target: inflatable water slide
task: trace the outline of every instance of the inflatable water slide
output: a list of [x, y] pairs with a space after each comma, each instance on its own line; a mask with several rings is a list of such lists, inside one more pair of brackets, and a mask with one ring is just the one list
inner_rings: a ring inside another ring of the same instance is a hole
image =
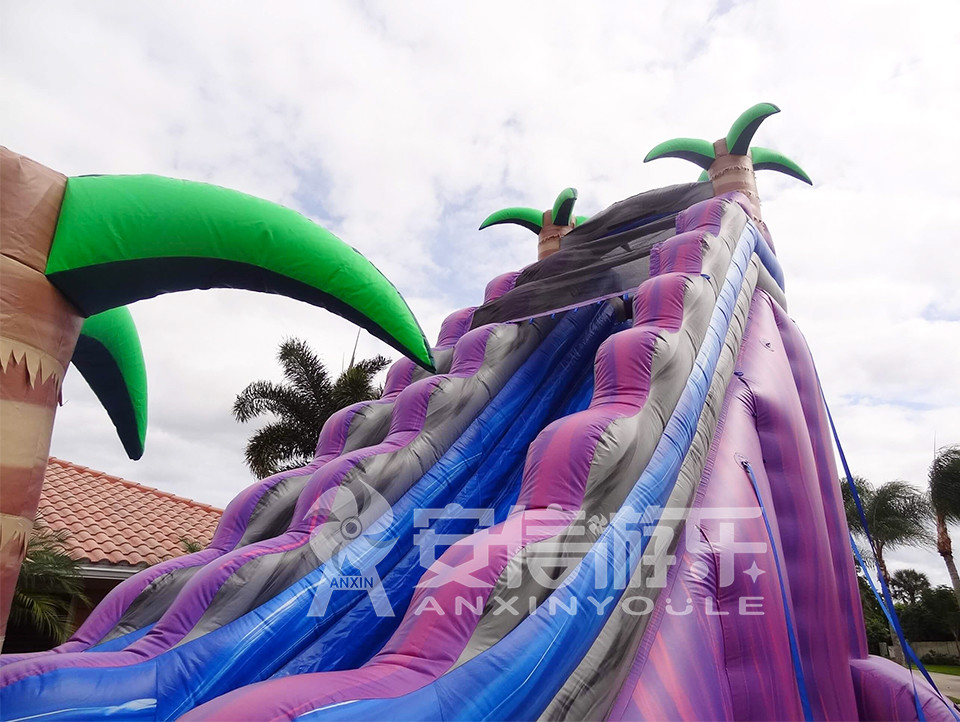
[[810, 182], [798, 165], [774, 151], [749, 147], [753, 133], [776, 106], [761, 104], [744, 113], [720, 142], [679, 139], [656, 146], [648, 158], [682, 157], [704, 167], [704, 180], [639, 193], [587, 218], [572, 215], [576, 192], [567, 188], [548, 211], [512, 207], [494, 214], [483, 224], [516, 223], [539, 234], [540, 260], [491, 280], [480, 305], [450, 314], [429, 354], [400, 359], [389, 370], [382, 398], [340, 410], [325, 423], [311, 465], [257, 482], [236, 496], [207, 549], [148, 568], [116, 587], [67, 643], [47, 653], [0, 657], [0, 708], [4, 720], [595, 720], [954, 719], [953, 707], [930, 684], [890, 660], [869, 655], [828, 416], [810, 351], [787, 311], [785, 277], [760, 210], [753, 169], [775, 169]]

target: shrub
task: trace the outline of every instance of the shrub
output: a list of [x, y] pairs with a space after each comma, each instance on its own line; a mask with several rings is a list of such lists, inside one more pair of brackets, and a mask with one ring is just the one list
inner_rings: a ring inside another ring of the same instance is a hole
[[925, 664], [930, 665], [951, 665], [955, 666], [960, 665], [960, 659], [956, 656], [934, 651], [929, 651], [921, 657], [921, 661]]

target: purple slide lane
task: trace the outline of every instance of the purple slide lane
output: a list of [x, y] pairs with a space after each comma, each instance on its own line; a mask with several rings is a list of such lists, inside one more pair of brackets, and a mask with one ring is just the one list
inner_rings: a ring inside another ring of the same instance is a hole
[[780, 306], [774, 303], [773, 310], [783, 346], [792, 370], [816, 464], [816, 472], [827, 530], [840, 609], [846, 624], [846, 632], [851, 658], [865, 658], [868, 653], [858, 584], [849, 542], [849, 535], [840, 488], [837, 482], [840, 478], [833, 453], [832, 438], [813, 359], [798, 326]]
[[[790, 656], [785, 617], [781, 604], [772, 551], [753, 489], [739, 459], [748, 458], [754, 466], [762, 493], [769, 500], [769, 483], [763, 466], [761, 445], [755, 428], [753, 397], [737, 376], [727, 392], [705, 475], [677, 552], [679, 562], [671, 571], [666, 588], [662, 591], [632, 669], [611, 712], [610, 719], [800, 719], [802, 714]], [[771, 362], [763, 334], [756, 321], [765, 304], [762, 292], [754, 297], [736, 374], [752, 372], [751, 361]], [[779, 537], [778, 518], [771, 513], [771, 529]], [[746, 573], [755, 564], [762, 573], [755, 577]], [[677, 664], [678, 660], [701, 659], [705, 663]]]
[[[728, 391], [707, 470], [677, 555], [680, 560], [668, 579], [630, 673], [609, 719], [777, 719], [802, 717], [771, 543], [779, 549], [810, 701], [815, 719], [857, 720], [866, 709], [879, 710], [856, 697], [863, 668], [878, 676], [872, 661], [860, 661], [865, 645], [862, 628], [851, 629], [848, 619], [861, 605], [850, 597], [851, 559], [839, 553], [842, 511], [827, 487], [838, 488], [832, 462], [810, 356], [792, 321], [761, 291], [753, 304], [737, 378]], [[755, 494], [741, 463], [744, 458], [753, 466], [775, 538], [768, 538]], [[929, 687], [918, 684], [925, 706], [951, 718]], [[900, 688], [910, 702], [909, 719], [915, 719], [911, 688]], [[676, 664], [680, 659], [703, 659], [704, 664]]]

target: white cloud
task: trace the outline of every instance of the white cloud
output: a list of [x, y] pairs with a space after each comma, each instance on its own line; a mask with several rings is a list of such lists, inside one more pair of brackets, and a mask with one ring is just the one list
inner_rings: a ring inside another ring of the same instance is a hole
[[[934, 439], [960, 442], [960, 302], [956, 280], [960, 187], [953, 127], [960, 114], [960, 12], [954, 2], [716, 3], [620, 3], [597, 7], [565, 2], [455, 6], [445, 3], [121, 3], [45, 4], [4, 2], [0, 36], [3, 143], [66, 173], [160, 173], [219, 183], [296, 207], [315, 218], [370, 257], [400, 288], [432, 337], [446, 312], [478, 302], [487, 279], [534, 260], [533, 237], [517, 229], [475, 230], [489, 211], [508, 205], [548, 206], [564, 185], [580, 188], [579, 212], [591, 213], [640, 190], [695, 178], [699, 170], [679, 161], [641, 164], [653, 144], [677, 134], [717, 138], [742, 109], [762, 99], [778, 103], [785, 111], [763, 125], [756, 141], [791, 155], [815, 178], [813, 189], [767, 172], [760, 176], [765, 212], [786, 271], [790, 309], [808, 338], [855, 468], [877, 482], [899, 477], [922, 483]], [[329, 314], [282, 299], [208, 291], [161, 298], [134, 306], [146, 352], [152, 393], [148, 446], [143, 462], [126, 463], [104, 414], [73, 373], [67, 381], [52, 450], [68, 458], [221, 505], [250, 480], [239, 457], [248, 430], [230, 420], [231, 399], [249, 380], [278, 376], [272, 354], [283, 335], [310, 339], [335, 368], [352, 343], [352, 327]], [[383, 344], [364, 336], [361, 353], [387, 351]]]

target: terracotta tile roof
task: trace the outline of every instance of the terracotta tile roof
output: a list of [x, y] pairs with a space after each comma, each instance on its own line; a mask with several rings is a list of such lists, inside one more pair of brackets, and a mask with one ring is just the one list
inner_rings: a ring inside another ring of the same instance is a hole
[[209, 542], [222, 513], [220, 509], [65, 461], [50, 456], [46, 471], [39, 509], [43, 521], [53, 529], [65, 529], [71, 533], [66, 543], [73, 556], [88, 562], [141, 566], [151, 565], [168, 558], [185, 554], [180, 538], [186, 538], [204, 545]]

